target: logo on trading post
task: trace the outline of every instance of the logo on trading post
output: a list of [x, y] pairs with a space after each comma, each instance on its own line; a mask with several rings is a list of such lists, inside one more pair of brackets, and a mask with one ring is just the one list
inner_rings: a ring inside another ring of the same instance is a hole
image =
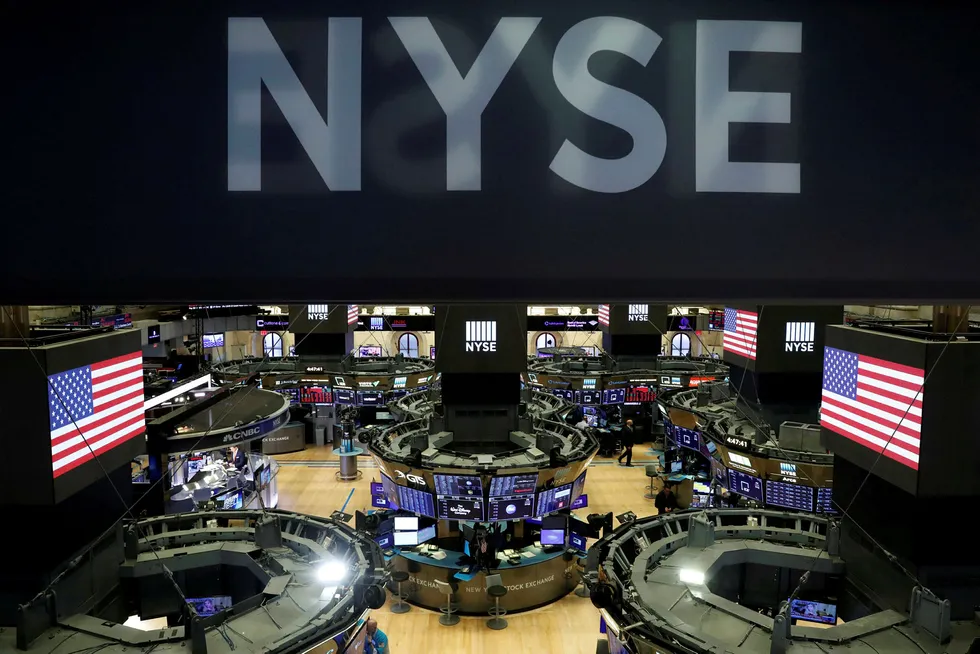
[[467, 352], [497, 352], [497, 325], [496, 321], [465, 321], [465, 348]]
[[628, 307], [628, 317], [627, 315], [628, 322], [647, 322], [649, 313], [649, 305], [643, 304], [630, 304]]
[[385, 329], [384, 318], [382, 317], [370, 317], [370, 329], [376, 331], [382, 331]]
[[426, 484], [425, 479], [421, 476], [414, 474], [410, 473], [406, 473], [400, 470], [396, 470], [396, 479], [404, 479], [409, 482], [418, 485], [425, 486]]
[[309, 320], [323, 321], [327, 319], [329, 315], [329, 309], [328, 305], [321, 305], [317, 304], [315, 305], [308, 305], [307, 310], [307, 316]]
[[786, 322], [785, 352], [813, 352], [815, 335], [815, 322]]

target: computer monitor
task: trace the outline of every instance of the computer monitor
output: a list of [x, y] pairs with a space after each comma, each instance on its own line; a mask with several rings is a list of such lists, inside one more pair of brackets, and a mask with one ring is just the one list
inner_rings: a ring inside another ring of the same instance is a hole
[[419, 543], [419, 531], [398, 531], [393, 532], [394, 542], [394, 546], [417, 546]]
[[481, 521], [486, 520], [481, 477], [477, 475], [455, 475], [433, 474], [436, 491], [437, 506], [437, 515], [438, 519]]
[[563, 509], [569, 508], [571, 503], [572, 484], [570, 483], [541, 491], [538, 495], [536, 511], [536, 515], [541, 516]]
[[565, 530], [547, 529], [542, 529], [541, 534], [541, 541], [542, 546], [557, 546], [565, 544]]
[[370, 493], [373, 495], [383, 495], [385, 492], [383, 483], [371, 481], [370, 486]]
[[679, 460], [675, 460], [670, 462], [670, 473], [681, 473], [683, 466], [683, 462]]
[[419, 521], [417, 516], [394, 516], [394, 529], [397, 531], [418, 531], [419, 527]]
[[232, 600], [231, 596], [211, 596], [213, 597], [193, 598], [187, 598], [186, 602], [194, 607], [196, 613], [201, 617], [209, 617], [221, 612], [232, 607]]
[[763, 484], [761, 478], [733, 469], [728, 469], [729, 481], [729, 490], [751, 499], [755, 500], [761, 503], [764, 501], [763, 492]]
[[791, 600], [791, 618], [820, 623], [835, 625], [837, 621], [837, 606], [832, 604], [818, 602], [798, 599]]
[[581, 551], [587, 551], [587, 538], [581, 535], [573, 533], [569, 533], [569, 547]]
[[392, 547], [393, 543], [393, 538], [392, 533], [388, 533], [375, 537], [375, 542], [383, 549], [388, 549]]
[[436, 538], [436, 525], [432, 525], [424, 528], [418, 531], [418, 541], [420, 544]]
[[765, 481], [765, 505], [807, 512], [814, 512], [814, 488], [805, 485], [769, 480]]

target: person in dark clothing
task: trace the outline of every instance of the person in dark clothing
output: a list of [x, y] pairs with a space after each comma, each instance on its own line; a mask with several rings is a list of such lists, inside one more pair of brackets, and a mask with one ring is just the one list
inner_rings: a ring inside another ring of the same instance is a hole
[[[632, 420], [627, 420], [625, 426], [620, 433], [620, 438], [624, 449], [618, 459], [619, 464], [628, 467], [632, 467], [632, 449], [635, 442], [635, 436]], [[624, 457], [626, 460], [624, 465], [623, 461]]]
[[230, 448], [232, 456], [232, 463], [238, 471], [242, 471], [245, 467], [247, 463], [247, 459], [244, 452], [238, 446], [233, 446]]
[[677, 499], [670, 486], [665, 484], [662, 490], [655, 496], [655, 506], [659, 514], [669, 513], [677, 509]]

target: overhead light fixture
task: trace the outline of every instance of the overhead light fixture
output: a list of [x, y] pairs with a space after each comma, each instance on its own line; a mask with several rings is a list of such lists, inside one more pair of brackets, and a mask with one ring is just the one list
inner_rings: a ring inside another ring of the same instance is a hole
[[704, 585], [705, 580], [705, 576], [704, 572], [692, 569], [682, 568], [679, 573], [679, 579], [682, 583], [692, 585]]

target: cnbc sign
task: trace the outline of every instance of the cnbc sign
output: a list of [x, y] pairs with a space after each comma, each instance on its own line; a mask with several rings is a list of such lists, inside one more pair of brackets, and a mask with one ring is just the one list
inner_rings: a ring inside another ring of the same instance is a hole
[[[478, 39], [456, 26], [453, 42], [469, 40], [474, 46], [472, 64], [461, 70], [429, 17], [391, 16], [381, 26], [393, 39], [387, 58], [405, 56], [418, 72], [419, 93], [430, 94], [442, 111], [446, 136], [444, 191], [481, 192], [483, 183], [482, 154], [483, 114], [508, 76], [523, 75], [527, 65], [548, 70], [563, 101], [584, 115], [627, 133], [633, 144], [628, 152], [614, 159], [582, 148], [589, 140], [573, 133], [544, 135], [551, 174], [582, 190], [615, 195], [637, 189], [658, 174], [668, 150], [667, 127], [658, 107], [630, 91], [607, 82], [617, 76], [594, 77], [589, 65], [594, 54], [607, 51], [631, 60], [629, 66], [654, 67], [678, 56], [660, 34], [644, 23], [618, 16], [589, 16], [562, 32], [552, 32], [549, 19], [527, 16], [498, 18], [490, 36]], [[312, 52], [329, 44], [326, 62], [295, 60], [303, 44], [290, 44], [291, 60], [263, 17], [232, 17], [227, 20], [227, 191], [262, 193], [264, 166], [273, 165], [263, 148], [263, 88], [283, 118], [329, 191], [361, 192], [364, 154], [385, 183], [403, 187], [412, 171], [393, 172], [382, 163], [393, 157], [394, 141], [377, 137], [389, 121], [371, 121], [368, 134], [362, 133], [362, 117], [398, 99], [395, 93], [369, 100], [373, 106], [364, 108], [364, 63], [385, 66], [366, 46], [364, 19], [357, 17], [330, 17], [320, 43], [309, 43]], [[732, 53], [779, 53], [791, 56], [802, 54], [802, 22], [734, 20], [696, 20], [694, 62], [690, 83], [694, 89], [694, 134], [670, 143], [692, 144], [694, 192], [800, 194], [800, 163], [733, 161], [729, 151], [729, 127], [733, 124], [792, 124], [790, 94], [730, 88]], [[296, 70], [319, 70], [320, 95], [312, 98]], [[545, 109], [552, 104], [531, 84], [538, 105]], [[379, 26], [372, 21], [368, 36], [376, 36]], [[429, 100], [421, 96], [406, 112]], [[521, 112], [527, 107], [511, 106], [511, 112]]]

